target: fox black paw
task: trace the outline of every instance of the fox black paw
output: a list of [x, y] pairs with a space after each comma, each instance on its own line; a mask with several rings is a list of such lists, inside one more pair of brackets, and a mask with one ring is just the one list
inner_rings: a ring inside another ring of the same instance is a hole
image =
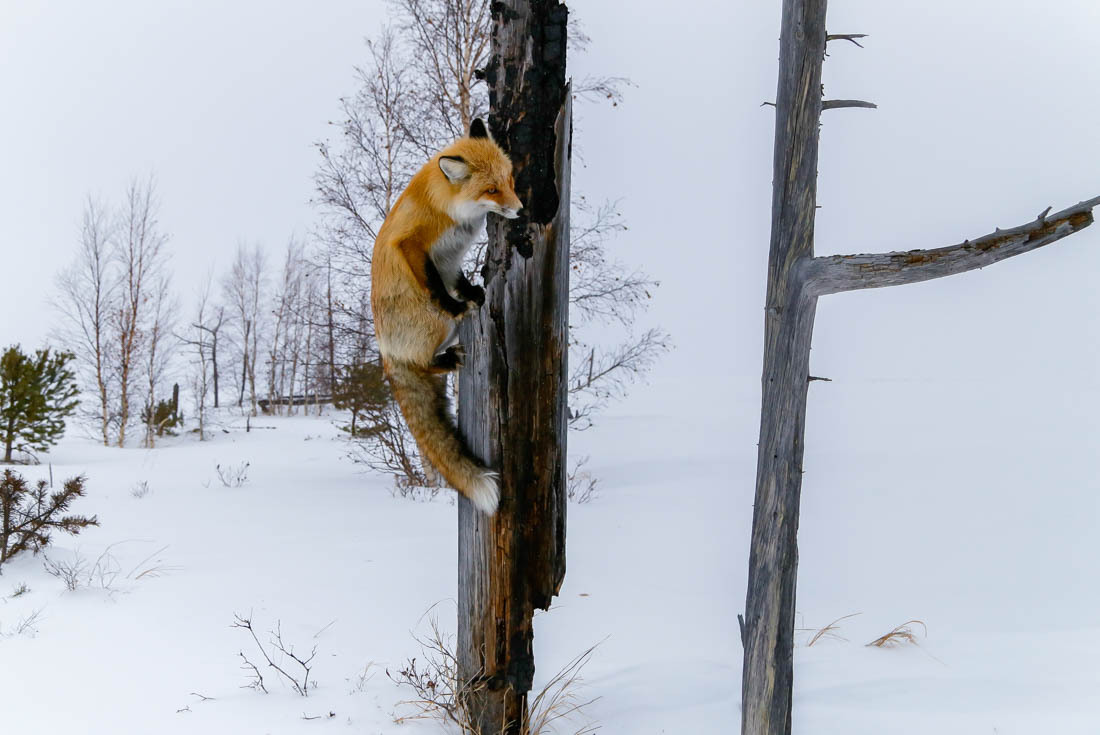
[[451, 371], [460, 368], [464, 363], [465, 351], [462, 345], [453, 345], [442, 353], [438, 354], [434, 357], [433, 366], [439, 369]]
[[463, 295], [468, 301], [472, 301], [478, 305], [479, 307], [484, 304], [485, 298], [485, 292], [482, 287], [470, 284], [464, 291]]

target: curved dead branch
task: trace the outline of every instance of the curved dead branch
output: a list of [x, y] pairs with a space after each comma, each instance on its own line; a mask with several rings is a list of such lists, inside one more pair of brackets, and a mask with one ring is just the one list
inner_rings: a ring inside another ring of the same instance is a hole
[[815, 296], [860, 289], [909, 284], [965, 272], [990, 265], [1010, 257], [1031, 251], [1079, 231], [1094, 222], [1092, 209], [1100, 204], [1100, 195], [1050, 215], [1049, 208], [1029, 223], [1006, 230], [998, 230], [977, 239], [942, 248], [873, 254], [820, 256], [806, 261], [804, 273], [808, 291]]

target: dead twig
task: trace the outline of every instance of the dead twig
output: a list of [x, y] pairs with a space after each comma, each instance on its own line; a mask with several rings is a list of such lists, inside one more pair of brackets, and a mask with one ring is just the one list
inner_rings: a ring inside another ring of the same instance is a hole
[[864, 38], [868, 36], [868, 34], [827, 34], [826, 39], [827, 42], [838, 40], [845, 40], [854, 44], [860, 48], [865, 48], [856, 39]]

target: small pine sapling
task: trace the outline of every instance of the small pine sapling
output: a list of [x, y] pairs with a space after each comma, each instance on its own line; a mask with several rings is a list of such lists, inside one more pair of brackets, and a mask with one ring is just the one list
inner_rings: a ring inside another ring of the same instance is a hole
[[333, 404], [336, 409], [351, 411], [351, 423], [346, 429], [352, 437], [360, 436], [373, 437], [383, 430], [386, 409], [393, 405], [393, 398], [379, 364], [372, 362], [358, 362], [346, 367], [333, 388]]
[[4, 449], [3, 462], [12, 463], [13, 452], [32, 453], [36, 451], [45, 451], [57, 441], [64, 431], [66, 417], [74, 412], [78, 404], [75, 378], [68, 365], [73, 358], [72, 353], [58, 352], [51, 354], [49, 349], [37, 350], [33, 358], [22, 352], [17, 345], [7, 349], [0, 358], [0, 442]]
[[73, 501], [84, 495], [84, 476], [76, 476], [66, 481], [59, 492], [50, 494], [48, 482], [41, 479], [32, 490], [23, 477], [9, 470], [5, 470], [0, 481], [0, 565], [20, 552], [29, 551], [36, 553], [50, 543], [50, 531], [57, 530], [74, 535], [78, 534], [86, 527], [99, 525], [96, 516], [64, 515]]

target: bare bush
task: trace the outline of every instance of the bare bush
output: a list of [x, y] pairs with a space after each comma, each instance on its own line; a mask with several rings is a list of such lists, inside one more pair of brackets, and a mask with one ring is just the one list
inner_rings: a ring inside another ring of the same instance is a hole
[[[269, 632], [270, 637], [267, 648], [259, 639], [252, 625], [251, 617], [234, 614], [234, 622], [231, 627], [246, 630], [269, 668], [273, 670], [301, 696], [307, 697], [310, 689], [316, 686], [315, 682], [311, 682], [312, 662], [317, 652], [317, 647], [313, 646], [308, 656], [303, 657], [295, 654], [293, 645], [284, 643], [281, 633], [281, 621], [277, 620], [274, 629]], [[241, 650], [238, 654], [243, 661], [242, 668], [249, 672], [250, 681], [244, 688], [254, 688], [265, 693], [269, 693], [260, 670]], [[282, 666], [274, 661], [273, 656], [282, 659]]]
[[30, 589], [25, 582], [20, 584], [13, 588], [12, 594], [9, 597], [13, 599], [17, 598], [29, 593]]
[[216, 473], [223, 486], [229, 488], [239, 488], [248, 482], [248, 470], [250, 466], [250, 462], [244, 462], [236, 465], [227, 465], [224, 467], [220, 464], [216, 465]]
[[372, 661], [367, 663], [361, 671], [356, 674], [354, 678], [348, 680], [350, 684], [349, 694], [366, 693], [367, 685], [377, 674], [375, 663]]
[[78, 551], [74, 551], [69, 559], [54, 558], [44, 555], [44, 567], [46, 572], [62, 581], [70, 592], [84, 588], [99, 589], [112, 594], [119, 591], [119, 582], [136, 582], [143, 579], [159, 577], [177, 569], [164, 563], [159, 557], [168, 547], [161, 547], [141, 560], [128, 571], [124, 573], [125, 568], [112, 551], [125, 541], [108, 545], [92, 563]]
[[[431, 616], [428, 621], [429, 631], [424, 637], [414, 637], [421, 650], [421, 659], [411, 658], [398, 670], [392, 673], [387, 669], [386, 674], [395, 684], [412, 692], [414, 697], [397, 704], [412, 708], [412, 714], [394, 717], [397, 724], [418, 719], [435, 719], [455, 726], [465, 735], [481, 735], [475, 720], [466, 710], [465, 704], [485, 683], [477, 677], [471, 682], [460, 680], [454, 646], [454, 636], [441, 633], [437, 618]], [[519, 731], [521, 735], [552, 735], [560, 724], [580, 718], [585, 707], [597, 700], [581, 697], [581, 671], [591, 658], [596, 646], [592, 646], [569, 662], [534, 696]], [[570, 725], [573, 735], [586, 735], [596, 732], [597, 726], [587, 723]]]
[[37, 625], [41, 618], [43, 609], [39, 608], [24, 616], [9, 630], [5, 630], [0, 626], [0, 638], [10, 638], [22, 635], [27, 635], [33, 637], [37, 632]]
[[138, 482], [131, 488], [130, 493], [132, 497], [139, 499], [146, 497], [151, 491], [148, 482], [144, 480]]
[[48, 555], [44, 555], [44, 568], [47, 573], [61, 580], [69, 591], [75, 591], [86, 585], [87, 571], [87, 561], [81, 556], [75, 554], [71, 560], [52, 560]]
[[599, 479], [594, 476], [588, 471], [583, 469], [591, 458], [586, 455], [577, 461], [567, 476], [567, 497], [570, 501], [585, 504], [598, 496]]
[[421, 651], [421, 661], [419, 665], [416, 657], [409, 659], [399, 670], [392, 672], [387, 668], [385, 674], [396, 684], [411, 691], [414, 697], [397, 704], [412, 707], [412, 714], [395, 717], [395, 722], [399, 724], [409, 720], [422, 719], [436, 719], [453, 724], [466, 734], [474, 733], [475, 729], [462, 704], [464, 700], [485, 683], [460, 682], [453, 636], [442, 634], [436, 617], [430, 616], [428, 624], [430, 629], [424, 637], [413, 636]]

